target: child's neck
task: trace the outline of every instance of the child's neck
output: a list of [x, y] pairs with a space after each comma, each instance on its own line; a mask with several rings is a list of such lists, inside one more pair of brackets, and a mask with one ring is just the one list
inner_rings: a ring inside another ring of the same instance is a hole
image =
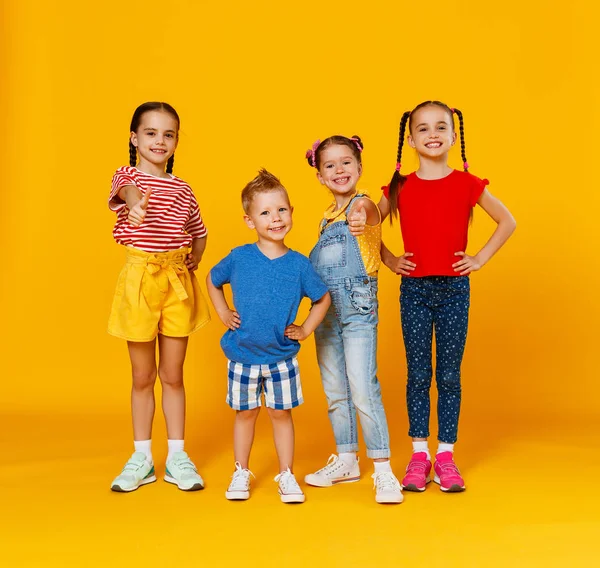
[[276, 242], [263, 240], [264, 239], [259, 238], [256, 244], [261, 253], [271, 260], [278, 258], [285, 255], [289, 250], [283, 241]]
[[341, 196], [335, 195], [334, 197], [336, 205], [336, 211], [341, 209], [348, 205], [351, 200], [355, 197], [357, 193], [357, 189], [355, 188], [350, 195], [345, 195]]
[[140, 161], [136, 167], [139, 170], [150, 175], [157, 177], [167, 178], [171, 177], [165, 172], [165, 164], [161, 165], [156, 165], [149, 162], [144, 161]]
[[454, 170], [447, 164], [447, 154], [436, 159], [426, 158], [419, 155], [419, 160], [420, 166], [416, 173], [420, 179], [431, 180], [440, 179], [449, 175]]

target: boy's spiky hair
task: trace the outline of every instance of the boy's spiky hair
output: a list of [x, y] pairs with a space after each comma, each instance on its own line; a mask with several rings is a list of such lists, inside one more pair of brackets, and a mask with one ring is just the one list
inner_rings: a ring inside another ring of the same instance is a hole
[[278, 178], [269, 172], [264, 168], [262, 168], [256, 177], [245, 186], [242, 192], [242, 203], [244, 211], [247, 214], [255, 196], [260, 193], [267, 193], [276, 191], [280, 191], [284, 192], [289, 203], [289, 198], [286, 190]]

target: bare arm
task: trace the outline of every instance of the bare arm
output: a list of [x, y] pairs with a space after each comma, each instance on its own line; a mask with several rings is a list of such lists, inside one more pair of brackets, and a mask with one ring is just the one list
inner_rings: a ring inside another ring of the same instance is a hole
[[301, 341], [309, 337], [324, 318], [331, 303], [330, 292], [326, 292], [324, 296], [314, 303], [305, 321], [299, 326], [295, 324], [289, 325], [285, 330], [284, 335], [289, 338]]
[[145, 218], [151, 193], [149, 189], [143, 196], [138, 187], [131, 185], [121, 187], [117, 195], [119, 199], [125, 202], [129, 210], [128, 221], [131, 225], [136, 226], [141, 225]]
[[497, 224], [495, 231], [487, 242], [475, 256], [469, 256], [463, 251], [456, 252], [454, 256], [460, 256], [461, 260], [453, 264], [454, 271], [464, 275], [482, 268], [504, 244], [512, 234], [516, 227], [516, 221], [510, 212], [499, 199], [495, 198], [486, 188], [477, 202]]
[[358, 198], [353, 204], [347, 218], [349, 229], [352, 235], [357, 236], [363, 234], [365, 225], [375, 226], [380, 223], [380, 214], [377, 206], [370, 198]]
[[187, 256], [185, 263], [189, 271], [193, 271], [197, 269], [201, 261], [203, 255], [206, 248], [207, 240], [207, 236], [199, 238], [193, 238], [192, 243], [191, 252]]
[[240, 327], [241, 321], [239, 315], [235, 310], [231, 310], [225, 298], [222, 287], [218, 288], [213, 285], [210, 273], [209, 271], [206, 281], [209, 297], [217, 313], [223, 324], [231, 330], [234, 331]]

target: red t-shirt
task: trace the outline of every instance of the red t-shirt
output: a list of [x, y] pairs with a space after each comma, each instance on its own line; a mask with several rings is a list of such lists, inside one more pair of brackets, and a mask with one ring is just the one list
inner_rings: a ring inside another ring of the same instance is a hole
[[[453, 170], [447, 177], [434, 180], [424, 180], [417, 177], [416, 173], [409, 174], [398, 196], [398, 207], [405, 252], [414, 253], [410, 260], [417, 265], [415, 270], [411, 273], [411, 277], [436, 276], [458, 276], [451, 265], [461, 259], [455, 253], [461, 251], [466, 251], [470, 213], [489, 181], [459, 170]], [[389, 198], [389, 187], [384, 187], [384, 195]]]

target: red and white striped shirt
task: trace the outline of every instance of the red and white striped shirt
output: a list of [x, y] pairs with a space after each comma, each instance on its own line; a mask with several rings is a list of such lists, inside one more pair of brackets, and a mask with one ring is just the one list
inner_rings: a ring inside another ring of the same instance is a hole
[[[113, 235], [117, 243], [131, 246], [149, 252], [165, 252], [191, 246], [192, 239], [204, 237], [207, 233], [201, 217], [197, 201], [190, 186], [183, 180], [174, 176], [170, 178], [161, 178], [143, 172], [134, 167], [126, 166], [117, 170], [112, 179], [112, 188], [109, 199], [109, 208], [117, 213], [117, 220], [113, 230]], [[143, 195], [150, 189], [152, 189], [145, 218], [141, 225], [136, 227], [130, 224], [127, 220], [129, 209], [118, 196], [119, 189], [128, 185], [135, 185]]]

